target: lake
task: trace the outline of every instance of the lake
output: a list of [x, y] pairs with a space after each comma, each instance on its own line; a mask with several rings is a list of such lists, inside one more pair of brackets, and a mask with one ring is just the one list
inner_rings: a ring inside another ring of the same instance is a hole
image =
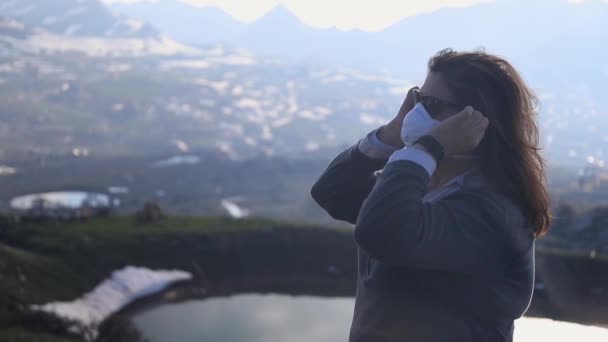
[[[256, 342], [270, 342], [274, 341], [287, 342], [343, 342], [347, 340], [354, 306], [354, 297], [325, 297], [266, 294], [240, 294], [227, 297], [218, 297], [175, 304], [168, 304], [148, 310], [135, 316], [132, 320], [145, 338], [152, 342], [170, 341], [181, 342], [218, 341], [235, 342], [239, 341]], [[537, 318], [523, 318], [516, 321], [515, 342], [562, 341], [571, 341], [576, 340], [588, 342], [608, 341], [608, 329]]]

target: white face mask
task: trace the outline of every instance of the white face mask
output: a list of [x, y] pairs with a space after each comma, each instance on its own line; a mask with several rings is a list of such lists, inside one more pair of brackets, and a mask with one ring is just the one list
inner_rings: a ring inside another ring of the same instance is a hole
[[[408, 112], [404, 118], [401, 133], [401, 138], [406, 147], [411, 147], [421, 137], [430, 133], [436, 126], [440, 124], [440, 121], [433, 119], [425, 108], [421, 103], [417, 103], [413, 109], [409, 112]], [[465, 155], [460, 154], [456, 155], [452, 155], [449, 157], [456, 159], [474, 159], [477, 157], [473, 155]]]
[[417, 103], [412, 110], [408, 112], [404, 118], [401, 133], [401, 138], [406, 147], [411, 147], [418, 139], [427, 134], [441, 122], [433, 119], [426, 109], [421, 103]]

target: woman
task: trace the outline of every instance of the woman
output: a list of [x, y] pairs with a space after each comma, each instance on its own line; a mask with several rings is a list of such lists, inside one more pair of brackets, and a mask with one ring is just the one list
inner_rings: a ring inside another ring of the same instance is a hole
[[312, 196], [332, 217], [355, 224], [354, 237], [358, 247], [358, 279], [355, 309], [350, 334], [350, 342], [417, 341], [512, 341], [515, 320], [527, 310], [532, 296], [534, 279], [534, 240], [547, 232], [550, 221], [548, 196], [544, 184], [544, 162], [539, 153], [535, 113], [536, 98], [515, 69], [505, 60], [483, 52], [463, 53], [444, 49], [430, 60], [428, 76], [422, 87], [410, 90], [397, 116], [389, 123], [370, 133], [357, 144], [336, 157], [312, 188]]

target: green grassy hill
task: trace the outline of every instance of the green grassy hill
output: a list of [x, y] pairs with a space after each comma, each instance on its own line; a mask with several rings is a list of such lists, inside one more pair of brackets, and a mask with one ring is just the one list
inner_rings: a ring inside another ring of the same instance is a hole
[[[17, 341], [49, 341], [48, 334], [61, 329], [39, 325], [39, 321], [23, 314], [21, 307], [30, 304], [40, 304], [52, 301], [70, 301], [91, 290], [114, 270], [130, 265], [142, 266], [154, 269], [180, 269], [190, 272], [197, 278], [222, 279], [234, 274], [262, 276], [297, 269], [299, 274], [313, 275], [326, 273], [328, 262], [342, 267], [348, 276], [355, 278], [355, 249], [348, 229], [320, 227], [310, 225], [257, 219], [237, 220], [227, 218], [183, 217], [171, 217], [159, 223], [140, 223], [132, 217], [122, 216], [78, 222], [16, 223], [5, 222], [0, 227], [0, 311], [0, 340]], [[60, 335], [57, 340], [66, 340]], [[41, 335], [34, 334], [37, 329]]]
[[[22, 309], [28, 305], [59, 301], [71, 301], [91, 290], [109, 276], [111, 272], [129, 265], [158, 269], [180, 269], [191, 273], [208, 294], [240, 292], [275, 291], [286, 286], [272, 282], [282, 277], [299, 286], [295, 291], [316, 291], [320, 289], [307, 280], [323, 280], [322, 290], [340, 295], [353, 295], [356, 276], [356, 246], [352, 239], [351, 228], [340, 226], [319, 226], [294, 222], [254, 219], [238, 220], [221, 217], [198, 217], [172, 216], [155, 223], [140, 222], [131, 216], [117, 216], [77, 222], [22, 222], [0, 221], [0, 341], [69, 341], [78, 339], [65, 334], [65, 327], [58, 321], [45, 316], [31, 314]], [[608, 303], [608, 298], [595, 294], [591, 289], [605, 286], [608, 280], [604, 271], [608, 257], [596, 252], [544, 246], [540, 243], [537, 247], [537, 278], [543, 282], [545, 289], [536, 292], [529, 315], [569, 320], [582, 323], [605, 324], [606, 313], [599, 304], [595, 310], [592, 303]], [[329, 266], [340, 271], [336, 275], [328, 273]]]

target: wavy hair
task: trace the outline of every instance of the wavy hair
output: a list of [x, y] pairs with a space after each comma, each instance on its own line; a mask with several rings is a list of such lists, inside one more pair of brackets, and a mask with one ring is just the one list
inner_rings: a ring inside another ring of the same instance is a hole
[[545, 185], [545, 162], [540, 152], [538, 128], [535, 121], [538, 110], [539, 102], [532, 90], [528, 87], [519, 73], [509, 62], [504, 59], [481, 50], [472, 52], [458, 52], [445, 48], [429, 60], [429, 71], [437, 74], [447, 83], [448, 88], [459, 102], [469, 104], [481, 112], [489, 119], [490, 123], [485, 136], [475, 152], [478, 156], [482, 175], [493, 189], [509, 197], [522, 208], [534, 232], [537, 237], [547, 234], [551, 220], [549, 195]]

